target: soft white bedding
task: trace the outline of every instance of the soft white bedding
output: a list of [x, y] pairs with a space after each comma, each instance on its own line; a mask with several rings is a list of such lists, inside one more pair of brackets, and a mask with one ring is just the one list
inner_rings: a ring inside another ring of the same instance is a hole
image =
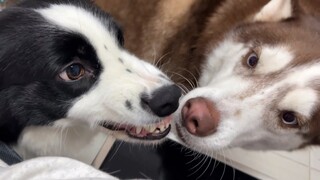
[[59, 157], [41, 157], [43, 158], [38, 158], [22, 162], [12, 166], [9, 166], [0, 160], [0, 179], [13, 180], [40, 180], [46, 179], [46, 180], [50, 179], [69, 180], [83, 180], [88, 179], [93, 180], [108, 179], [112, 180], [117, 179], [109, 175], [90, 166], [75, 160]]

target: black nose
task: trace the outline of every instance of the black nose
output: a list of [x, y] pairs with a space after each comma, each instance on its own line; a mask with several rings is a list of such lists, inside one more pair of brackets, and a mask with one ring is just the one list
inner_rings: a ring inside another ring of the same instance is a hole
[[144, 107], [145, 105], [149, 107], [153, 113], [160, 117], [164, 117], [169, 115], [175, 112], [177, 109], [179, 105], [179, 99], [181, 95], [181, 91], [180, 88], [175, 85], [171, 85], [169, 86], [165, 86], [155, 90], [151, 95], [151, 97], [147, 96], [143, 94], [141, 97], [141, 101]]

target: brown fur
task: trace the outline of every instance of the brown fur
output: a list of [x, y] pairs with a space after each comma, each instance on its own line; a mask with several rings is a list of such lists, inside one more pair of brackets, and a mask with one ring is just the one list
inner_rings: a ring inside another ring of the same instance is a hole
[[[198, 77], [199, 69], [202, 59], [192, 60], [192, 58], [199, 36], [205, 28], [207, 19], [213, 11], [214, 12], [223, 0], [179, 0], [175, 1], [169, 0], [133, 1], [121, 0], [95, 0], [95, 2], [105, 10], [113, 15], [120, 23], [124, 28], [124, 32], [126, 41], [125, 46], [132, 52], [142, 58], [154, 62], [172, 77], [175, 82], [183, 84], [189, 88], [196, 85], [196, 81], [195, 77]], [[188, 81], [193, 81], [191, 85]]]
[[0, 8], [2, 5], [4, 7], [8, 7], [13, 5], [17, 3], [19, 1], [17, 0], [8, 0], [6, 1], [2, 4], [0, 4]]
[[[270, 0], [173, 0], [136, 0], [132, 1], [126, 0], [94, 0], [98, 5], [115, 17], [124, 28], [126, 43], [126, 47], [132, 52], [142, 58], [154, 62], [172, 77], [175, 82], [179, 84], [183, 84], [187, 89], [194, 88], [199, 76], [201, 65], [205, 58], [208, 51], [215, 47], [229, 30], [241, 24], [245, 24], [253, 20], [253, 15], [261, 9]], [[294, 44], [300, 48], [293, 48], [298, 57], [295, 61], [295, 66], [304, 62], [307, 57], [315, 61], [315, 57], [320, 58], [318, 49], [312, 47], [320, 39], [319, 34], [311, 33], [316, 31], [320, 32], [320, 21], [316, 21], [308, 16], [305, 16], [287, 20], [292, 22], [285, 24], [280, 28], [276, 28], [275, 24], [271, 23], [267, 27], [276, 33], [272, 34], [264, 34], [263, 41], [272, 44], [279, 42], [284, 42]], [[301, 14], [307, 14], [313, 16], [320, 17], [320, 1], [314, 0], [296, 0], [294, 3], [294, 12], [297, 16]], [[310, 123], [311, 133], [305, 136], [315, 144], [320, 144], [320, 112], [318, 112]], [[291, 35], [290, 31], [290, 26], [299, 26], [302, 27], [294, 30], [306, 37], [307, 41], [302, 41]], [[248, 33], [263, 33], [258, 22]], [[244, 36], [240, 41], [247, 41]]]

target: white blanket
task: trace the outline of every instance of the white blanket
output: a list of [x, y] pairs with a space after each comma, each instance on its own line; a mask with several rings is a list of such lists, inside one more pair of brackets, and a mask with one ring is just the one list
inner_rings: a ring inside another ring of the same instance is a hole
[[78, 179], [84, 180], [88, 179], [93, 180], [108, 179], [112, 180], [117, 178], [111, 176], [90, 166], [72, 159], [57, 157], [41, 157], [43, 158], [38, 158], [26, 161], [12, 166], [8, 166], [0, 160], [0, 179], [7, 180], [41, 180], [46, 179], [46, 180], [50, 179], [69, 180]]

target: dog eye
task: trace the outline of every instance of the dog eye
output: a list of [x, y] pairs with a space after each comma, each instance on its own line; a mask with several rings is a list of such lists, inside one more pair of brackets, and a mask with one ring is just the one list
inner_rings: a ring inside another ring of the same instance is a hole
[[255, 68], [257, 65], [259, 61], [259, 59], [258, 55], [254, 52], [253, 52], [250, 54], [249, 55], [247, 59], [247, 65], [251, 68]]
[[298, 125], [298, 120], [295, 114], [293, 114], [295, 113], [290, 111], [286, 111], [282, 113], [282, 122], [287, 125]]
[[72, 64], [69, 66], [59, 75], [61, 79], [65, 80], [66, 81], [74, 81], [79, 79], [83, 77], [84, 76], [86, 71], [83, 65], [79, 63], [74, 63], [76, 64]]

